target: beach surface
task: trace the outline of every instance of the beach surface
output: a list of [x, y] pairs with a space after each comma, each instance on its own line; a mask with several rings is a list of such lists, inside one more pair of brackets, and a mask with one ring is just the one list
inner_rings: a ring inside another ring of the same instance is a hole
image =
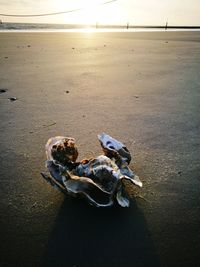
[[[0, 104], [0, 184], [0, 266], [61, 266], [65, 267], [138, 266], [200, 266], [199, 256], [200, 246], [200, 138], [200, 32], [92, 33], [0, 33]], [[143, 182], [143, 188], [138, 190], [127, 182], [126, 187], [131, 197], [131, 207], [126, 209], [115, 207], [107, 209], [99, 209], [89, 206], [85, 201], [66, 197], [54, 189], [42, 179], [40, 172], [45, 170], [45, 144], [50, 137], [58, 135], [75, 137], [79, 150], [79, 159], [100, 155], [101, 149], [96, 134], [105, 132], [124, 143], [134, 156], [130, 166]], [[14, 102], [9, 97], [15, 97]]]

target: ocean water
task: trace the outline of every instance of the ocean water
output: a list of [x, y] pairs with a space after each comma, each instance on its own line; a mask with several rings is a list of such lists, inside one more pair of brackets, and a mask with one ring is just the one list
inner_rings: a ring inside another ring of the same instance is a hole
[[[122, 26], [117, 26], [105, 25], [96, 27], [96, 25], [86, 25], [64, 24], [53, 24], [27, 23], [1, 23], [0, 26], [0, 32], [88, 32], [92, 31], [97, 32], [124, 32], [157, 31], [164, 31], [166, 30], [164, 26], [136, 26], [134, 27], [132, 26], [127, 29], [126, 25]], [[167, 30], [168, 31], [184, 31], [188, 30], [193, 31], [200, 31], [200, 27], [181, 27], [169, 26]]]
[[59, 24], [56, 24], [32, 23], [4, 23], [0, 24], [0, 31], [52, 31], [67, 30], [80, 29], [84, 27], [80, 25]]

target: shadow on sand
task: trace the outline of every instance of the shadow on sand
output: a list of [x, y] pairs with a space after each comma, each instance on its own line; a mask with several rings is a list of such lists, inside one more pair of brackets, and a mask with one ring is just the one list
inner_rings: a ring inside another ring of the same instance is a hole
[[159, 266], [156, 255], [153, 243], [149, 234], [147, 225], [144, 217], [133, 199], [129, 209], [117, 207], [107, 208], [95, 208], [88, 205], [83, 201], [66, 197], [62, 204], [56, 220], [54, 229], [50, 236], [47, 249], [42, 266], [88, 267], [113, 266]]

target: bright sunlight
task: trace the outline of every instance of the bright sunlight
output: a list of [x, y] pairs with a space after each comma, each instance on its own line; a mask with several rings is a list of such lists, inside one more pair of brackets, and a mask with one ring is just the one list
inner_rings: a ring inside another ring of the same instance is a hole
[[[78, 0], [80, 1], [74, 1], [74, 6], [70, 5], [70, 9], [80, 9], [80, 10], [74, 13], [68, 13], [62, 16], [64, 20], [67, 24], [69, 21], [73, 21], [74, 16], [76, 20], [76, 23], [88, 25], [93, 24], [99, 23], [100, 24], [106, 24], [115, 23], [119, 17], [119, 15], [120, 11], [118, 6], [115, 2], [111, 2], [106, 4], [107, 1], [99, 0], [92, 0], [82, 1]], [[60, 10], [65, 10], [69, 9], [69, 3], [67, 6], [66, 1], [60, 0], [57, 3], [57, 9], [59, 6]]]

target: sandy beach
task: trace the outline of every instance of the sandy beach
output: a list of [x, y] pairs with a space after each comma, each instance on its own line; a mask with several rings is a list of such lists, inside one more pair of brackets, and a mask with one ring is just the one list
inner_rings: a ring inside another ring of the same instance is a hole
[[[63, 266], [67, 267], [138, 266], [191, 266], [199, 266], [200, 236], [200, 199], [199, 195], [200, 189], [200, 128], [200, 32], [137, 32], [135, 33], [0, 33], [0, 89], [6, 89], [0, 95], [0, 160], [1, 164], [0, 175], [0, 236], [1, 266]], [[88, 205], [83, 201], [67, 197], [55, 190], [42, 179], [40, 172], [45, 170], [45, 155], [44, 146], [49, 137], [60, 135], [71, 136], [76, 139], [80, 154], [78, 159], [100, 155], [101, 149], [97, 139], [97, 134], [105, 132], [126, 144], [133, 156], [131, 167], [142, 180], [143, 188], [138, 190], [127, 182], [127, 190], [131, 198], [131, 206], [127, 209], [116, 207], [105, 209], [97, 209]], [[17, 101], [10, 101], [9, 97], [16, 97]]]

